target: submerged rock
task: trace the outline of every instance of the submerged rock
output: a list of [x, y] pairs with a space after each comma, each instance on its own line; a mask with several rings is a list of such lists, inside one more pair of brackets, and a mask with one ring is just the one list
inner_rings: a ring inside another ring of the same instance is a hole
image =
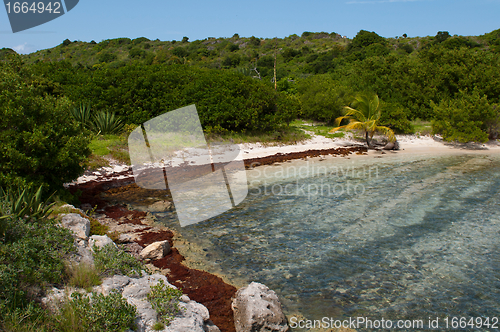
[[289, 331], [287, 320], [282, 310], [281, 304], [276, 293], [263, 284], [252, 282], [249, 286], [239, 289], [232, 301], [232, 307], [234, 314], [236, 332], [270, 331], [282, 332]]
[[153, 212], [164, 212], [169, 211], [173, 209], [173, 203], [169, 201], [158, 201], [148, 206], [148, 211]]

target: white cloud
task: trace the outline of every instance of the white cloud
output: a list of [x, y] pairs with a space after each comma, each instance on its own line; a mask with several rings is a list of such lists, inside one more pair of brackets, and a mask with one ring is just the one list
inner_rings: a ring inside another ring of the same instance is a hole
[[34, 51], [34, 46], [29, 44], [26, 41], [25, 43], [17, 46], [12, 47], [12, 49], [21, 54], [26, 54], [30, 53]]

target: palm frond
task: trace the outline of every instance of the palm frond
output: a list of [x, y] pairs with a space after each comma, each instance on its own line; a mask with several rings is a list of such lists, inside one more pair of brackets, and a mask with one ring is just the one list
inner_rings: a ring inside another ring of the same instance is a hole
[[394, 142], [396, 141], [396, 137], [395, 134], [392, 129], [389, 128], [384, 126], [377, 126], [376, 129], [376, 131], [383, 133], [389, 140], [389, 141]]
[[[344, 115], [335, 120], [336, 127], [329, 131], [332, 133], [340, 129], [351, 130], [363, 130], [367, 135], [366, 137], [367, 143], [370, 147], [370, 140], [376, 131], [382, 133], [387, 136], [390, 141], [395, 141], [396, 139], [394, 132], [390, 128], [378, 125], [381, 117], [380, 101], [377, 95], [359, 94], [355, 98], [351, 105], [343, 107]], [[349, 124], [342, 126], [339, 125], [345, 118], [350, 120]]]

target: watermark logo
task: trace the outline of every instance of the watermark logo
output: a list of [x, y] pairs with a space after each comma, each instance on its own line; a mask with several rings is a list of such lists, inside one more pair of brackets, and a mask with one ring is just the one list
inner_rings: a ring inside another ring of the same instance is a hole
[[282, 196], [305, 197], [309, 200], [311, 200], [321, 197], [357, 196], [365, 194], [366, 190], [365, 185], [370, 181], [379, 179], [379, 169], [377, 165], [360, 166], [353, 163], [351, 166], [347, 165], [318, 165], [307, 160], [306, 164], [298, 165], [289, 165], [267, 166], [253, 169], [251, 175], [255, 180], [250, 180], [250, 184], [252, 188], [250, 195], [254, 196], [267, 195]]
[[170, 189], [179, 221], [182, 227], [203, 221], [221, 214], [242, 202], [248, 194], [247, 178], [243, 160], [235, 160], [240, 151], [239, 146], [230, 144], [208, 145], [205, 139], [195, 105], [191, 105], [161, 115], [140, 125], [129, 135], [128, 144], [132, 168], [136, 184], [142, 188], [163, 190]]
[[18, 1], [4, 0], [4, 3], [13, 33], [14, 33], [29, 29], [48, 22], [61, 16], [73, 9], [78, 4], [79, 0], [60, 0], [52, 1], [48, 0], [24, 1]]

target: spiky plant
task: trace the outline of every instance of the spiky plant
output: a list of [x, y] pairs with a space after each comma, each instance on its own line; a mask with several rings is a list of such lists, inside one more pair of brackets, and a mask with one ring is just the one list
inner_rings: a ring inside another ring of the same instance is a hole
[[[344, 107], [344, 115], [335, 119], [335, 123], [336, 127], [330, 130], [330, 133], [334, 133], [340, 129], [351, 130], [362, 130], [365, 137], [368, 148], [372, 147], [371, 141], [375, 132], [380, 132], [388, 137], [391, 142], [397, 141], [394, 133], [390, 128], [379, 125], [381, 114], [381, 110], [379, 107], [379, 99], [376, 94], [371, 96], [367, 95], [358, 95], [352, 104], [353, 108], [348, 106]], [[340, 126], [340, 124], [344, 119], [348, 119], [350, 122], [346, 125]]]
[[91, 109], [90, 104], [85, 104], [81, 103], [78, 107], [74, 107], [71, 111], [71, 113], [73, 117], [80, 125], [82, 129], [85, 128], [89, 128], [89, 127], [91, 123]]
[[121, 132], [124, 126], [123, 121], [119, 117], [115, 116], [115, 112], [102, 111], [94, 115], [92, 123], [92, 129], [98, 134], [117, 134]]
[[43, 186], [41, 186], [37, 189], [31, 187], [27, 187], [14, 189], [10, 188], [5, 190], [0, 186], [0, 200], [2, 203], [2, 209], [1, 213], [4, 217], [9, 216], [18, 219], [22, 218], [33, 219], [45, 218], [49, 213], [50, 208], [56, 203], [49, 203], [52, 197], [52, 195], [46, 200], [42, 199]]

